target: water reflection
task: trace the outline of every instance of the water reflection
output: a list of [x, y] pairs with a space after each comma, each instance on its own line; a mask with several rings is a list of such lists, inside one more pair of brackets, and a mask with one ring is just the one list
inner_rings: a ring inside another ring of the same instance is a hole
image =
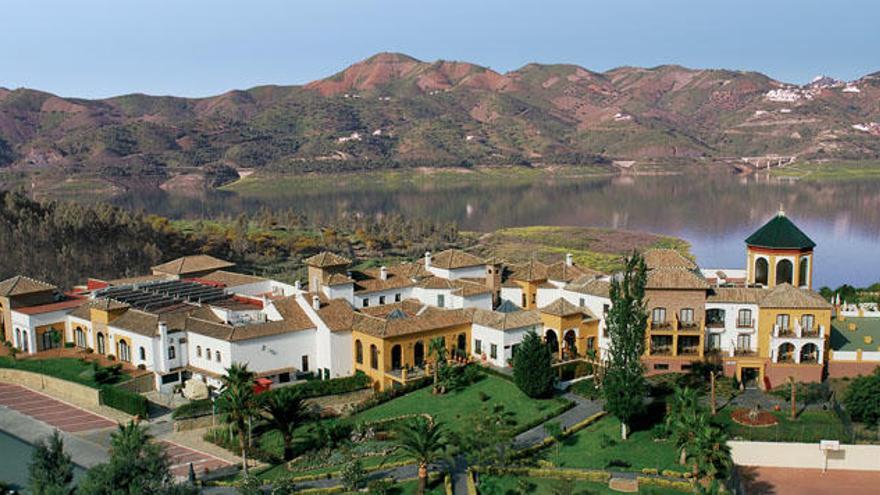
[[486, 231], [509, 226], [536, 225], [579, 225], [641, 230], [682, 237], [690, 241], [702, 266], [740, 267], [745, 263], [743, 240], [783, 205], [789, 216], [817, 242], [815, 284], [837, 285], [843, 282], [866, 285], [880, 280], [880, 180], [816, 184], [717, 174], [692, 174], [678, 176], [640, 177], [613, 177], [574, 181], [538, 180], [532, 183], [511, 185], [485, 184], [444, 188], [442, 183], [389, 191], [381, 187], [343, 186], [330, 191], [269, 197], [242, 196], [226, 192], [212, 192], [196, 196], [173, 195], [161, 191], [126, 194], [115, 199], [116, 204], [175, 217], [205, 217], [256, 210], [265, 205], [274, 208], [288, 208], [327, 218], [353, 211], [369, 213], [402, 212], [407, 215], [457, 222], [464, 229]]

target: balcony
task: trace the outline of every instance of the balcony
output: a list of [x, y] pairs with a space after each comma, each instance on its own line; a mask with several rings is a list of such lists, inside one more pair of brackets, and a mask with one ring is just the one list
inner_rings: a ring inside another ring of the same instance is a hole
[[673, 331], [673, 326], [672, 322], [668, 321], [659, 321], [649, 320], [649, 327], [651, 330], [662, 331]]
[[726, 326], [723, 320], [721, 321], [707, 321], [706, 324], [706, 328], [713, 329], [722, 329]]
[[803, 328], [796, 320], [794, 327], [781, 327], [777, 324], [774, 323], [772, 335], [775, 338], [797, 338], [822, 339], [825, 335], [825, 329], [824, 325], [815, 325], [809, 328]]
[[686, 333], [697, 333], [702, 331], [702, 326], [700, 320], [686, 321], [677, 321], [677, 328], [679, 332]]
[[403, 368], [393, 369], [385, 372], [386, 377], [390, 378], [390, 379], [403, 384], [426, 377], [429, 373], [428, 367], [409, 367]]
[[731, 350], [731, 357], [757, 357], [757, 352], [751, 349], [747, 348], [735, 348]]
[[672, 356], [672, 346], [659, 346], [657, 347], [652, 347], [650, 351], [650, 355], [655, 356]]
[[739, 329], [754, 329], [754, 321], [755, 320], [752, 319], [748, 320], [737, 320], [736, 324], [736, 328]]

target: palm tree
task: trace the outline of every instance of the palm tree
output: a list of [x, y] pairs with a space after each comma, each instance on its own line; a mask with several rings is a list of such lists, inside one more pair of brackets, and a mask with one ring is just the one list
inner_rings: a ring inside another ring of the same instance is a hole
[[706, 483], [725, 477], [733, 464], [730, 449], [727, 443], [728, 435], [720, 428], [707, 425], [697, 432], [695, 436], [692, 449], [694, 453], [695, 463], [695, 474], [703, 477]]
[[445, 346], [445, 339], [442, 337], [437, 337], [430, 340], [428, 354], [434, 356], [435, 360], [433, 368], [433, 393], [439, 393], [439, 378], [438, 372], [440, 363], [445, 361], [447, 350]]
[[247, 425], [256, 409], [256, 404], [254, 390], [254, 374], [247, 369], [247, 364], [234, 363], [226, 370], [226, 374], [221, 379], [222, 385], [218, 403], [221, 409], [226, 415], [227, 421], [233, 424], [237, 428], [242, 459], [242, 467], [244, 476], [248, 476], [246, 433]]
[[446, 436], [441, 425], [422, 417], [417, 417], [400, 426], [395, 435], [395, 443], [400, 451], [414, 458], [418, 466], [418, 495], [424, 494], [427, 485], [428, 465], [445, 456], [447, 443]]
[[672, 440], [680, 451], [680, 464], [685, 465], [688, 456], [687, 451], [688, 446], [693, 440], [694, 435], [698, 428], [706, 422], [705, 416], [702, 412], [698, 402], [698, 395], [695, 389], [687, 387], [676, 388], [666, 416], [666, 427]]
[[283, 442], [283, 459], [287, 461], [293, 458], [293, 439], [294, 431], [306, 414], [303, 400], [298, 391], [292, 387], [285, 387], [261, 395], [259, 402], [260, 409], [268, 415], [267, 419], [272, 428], [276, 430], [281, 434]]

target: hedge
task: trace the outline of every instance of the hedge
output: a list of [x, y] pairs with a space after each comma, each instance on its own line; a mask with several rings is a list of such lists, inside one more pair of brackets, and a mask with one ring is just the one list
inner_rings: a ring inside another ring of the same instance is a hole
[[195, 418], [212, 414], [212, 403], [211, 399], [198, 399], [177, 407], [172, 414], [172, 418], [176, 420]]
[[359, 371], [351, 376], [331, 379], [329, 380], [311, 380], [304, 383], [293, 386], [300, 394], [304, 398], [311, 398], [352, 392], [370, 387], [371, 381], [367, 375]]
[[122, 411], [134, 416], [138, 416], [145, 419], [149, 417], [149, 411], [148, 400], [141, 395], [125, 389], [109, 386], [105, 386], [100, 389], [100, 398], [102, 404]]

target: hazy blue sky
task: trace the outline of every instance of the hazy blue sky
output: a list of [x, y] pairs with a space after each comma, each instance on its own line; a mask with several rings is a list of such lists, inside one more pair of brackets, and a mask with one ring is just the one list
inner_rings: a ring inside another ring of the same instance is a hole
[[296, 84], [326, 76], [379, 51], [401, 51], [423, 60], [448, 59], [471, 61], [505, 72], [532, 61], [574, 63], [599, 71], [622, 65], [653, 66], [672, 62], [692, 67], [757, 70], [787, 82], [805, 82], [820, 72], [841, 78], [854, 78], [880, 69], [880, 0], [824, 0], [652, 0], [556, 1], [480, 0], [460, 1], [240, 0], [1, 0], [0, 17], [0, 86], [37, 88], [68, 96], [98, 97], [133, 92], [198, 96], [269, 83]]

